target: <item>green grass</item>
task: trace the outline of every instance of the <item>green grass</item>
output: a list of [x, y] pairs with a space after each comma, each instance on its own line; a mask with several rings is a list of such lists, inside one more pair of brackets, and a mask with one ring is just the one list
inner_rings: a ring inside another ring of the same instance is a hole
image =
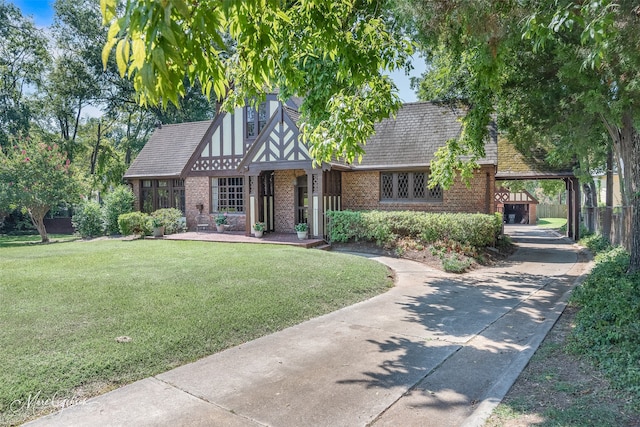
[[[365, 299], [385, 291], [391, 284], [385, 267], [373, 261], [349, 255], [271, 245], [222, 244], [204, 242], [99, 240], [42, 245], [0, 245], [0, 325], [0, 346], [4, 355], [0, 358], [0, 424], [21, 421], [35, 414], [33, 409], [17, 404], [37, 395], [42, 399], [72, 397], [94, 394], [174, 367]], [[132, 337], [129, 343], [115, 342], [119, 336]]]
[[[38, 235], [0, 235], [0, 248], [21, 246], [41, 243], [41, 237]], [[57, 243], [73, 241], [79, 239], [78, 236], [66, 234], [49, 234], [50, 243]]]
[[541, 218], [537, 220], [537, 225], [543, 228], [547, 228], [558, 229], [562, 228], [567, 223], [567, 219], [565, 218]]

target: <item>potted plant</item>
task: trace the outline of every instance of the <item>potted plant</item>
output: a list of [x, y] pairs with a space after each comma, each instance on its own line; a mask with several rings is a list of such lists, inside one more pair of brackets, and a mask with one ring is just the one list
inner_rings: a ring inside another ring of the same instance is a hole
[[302, 240], [307, 239], [308, 233], [308, 224], [306, 223], [300, 223], [296, 224], [295, 229], [297, 233], [298, 238]]
[[226, 225], [228, 224], [227, 219], [227, 214], [225, 213], [223, 214], [218, 214], [215, 221], [216, 223], [216, 227], [218, 232], [224, 232]]
[[162, 237], [164, 234], [164, 225], [162, 219], [158, 217], [152, 217], [151, 220], [151, 226], [153, 230], [153, 237]]
[[261, 222], [258, 222], [254, 224], [253, 228], [255, 237], [260, 238], [262, 237], [264, 232], [265, 226], [265, 224]]

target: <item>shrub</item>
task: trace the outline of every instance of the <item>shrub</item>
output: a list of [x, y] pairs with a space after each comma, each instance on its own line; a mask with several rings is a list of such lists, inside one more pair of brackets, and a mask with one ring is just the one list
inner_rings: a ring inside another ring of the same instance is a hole
[[120, 215], [132, 212], [135, 196], [129, 187], [123, 185], [116, 188], [105, 196], [103, 208], [103, 217], [107, 234], [117, 234], [120, 229], [118, 220]]
[[455, 253], [451, 253], [443, 257], [442, 260], [443, 269], [448, 272], [457, 273], [462, 273], [466, 271], [472, 264], [472, 260], [468, 258], [463, 255]]
[[584, 246], [588, 248], [589, 250], [595, 254], [606, 251], [611, 250], [611, 246], [607, 239], [600, 235], [595, 235], [593, 234], [582, 238], [579, 243]]
[[75, 208], [72, 218], [72, 224], [76, 231], [78, 233], [84, 238], [100, 236], [104, 235], [104, 224], [100, 205], [94, 201], [86, 201]]
[[164, 208], [156, 211], [151, 214], [152, 217], [158, 219], [164, 228], [164, 234], [172, 234], [185, 231], [184, 228], [184, 224], [182, 220], [183, 215], [181, 211], [175, 208]]
[[358, 240], [362, 233], [362, 219], [361, 212], [355, 211], [328, 211], [327, 214], [330, 222], [330, 237], [331, 241], [341, 243]]
[[118, 218], [119, 233], [126, 236], [128, 235], [135, 234], [144, 235], [149, 234], [149, 215], [141, 212], [130, 212], [132, 213], [121, 214]]
[[625, 388], [640, 398], [640, 274], [630, 275], [626, 274], [629, 264], [629, 255], [621, 246], [601, 253], [596, 256], [594, 267], [582, 285], [575, 289], [571, 301], [582, 308], [575, 317], [576, 326], [572, 332], [570, 350], [585, 355], [606, 373], [616, 387]]
[[411, 238], [427, 246], [437, 241], [454, 241], [464, 245], [470, 245], [477, 248], [493, 245], [502, 230], [502, 219], [500, 215], [408, 212], [393, 212], [373, 211], [363, 212], [341, 211], [328, 212], [330, 220], [330, 239], [335, 242], [362, 241], [373, 241], [382, 246], [394, 246], [397, 239]]

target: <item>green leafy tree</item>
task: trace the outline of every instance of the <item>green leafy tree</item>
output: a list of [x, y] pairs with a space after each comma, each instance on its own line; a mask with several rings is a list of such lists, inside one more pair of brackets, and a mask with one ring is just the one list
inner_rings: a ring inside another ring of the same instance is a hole
[[[180, 109], [172, 105], [167, 108], [139, 105], [132, 81], [120, 79], [115, 59], [111, 59], [104, 68], [102, 61], [102, 48], [107, 39], [107, 29], [103, 26], [99, 3], [94, 0], [57, 0], [54, 4], [55, 15], [54, 26], [55, 42], [60, 52], [55, 59], [55, 67], [48, 73], [45, 89], [40, 98], [43, 109], [47, 113], [41, 127], [53, 123], [65, 142], [65, 148], [70, 155], [71, 161], [90, 175], [93, 190], [102, 191], [122, 183], [122, 176], [135, 156], [146, 142], [150, 133], [158, 122], [169, 123], [209, 119], [215, 115], [215, 107], [204, 96], [200, 87], [185, 81], [185, 95], [178, 100]], [[88, 105], [100, 110], [102, 114], [99, 119], [82, 117]]]
[[640, 111], [638, 107], [640, 100], [640, 78], [637, 71], [640, 67], [640, 55], [637, 48], [637, 41], [640, 37], [640, 20], [637, 2], [625, 0], [616, 2], [604, 0], [582, 3], [563, 1], [556, 2], [553, 8], [536, 8], [527, 21], [525, 36], [531, 40], [536, 50], [545, 50], [548, 43], [560, 43], [565, 41], [569, 35], [578, 35], [578, 41], [572, 43], [574, 57], [581, 61], [581, 67], [576, 70], [582, 75], [593, 72], [598, 78], [598, 84], [575, 92], [575, 96], [587, 99], [588, 112], [596, 115], [611, 139], [613, 149], [622, 180], [623, 196], [627, 205], [633, 208], [631, 240], [631, 252], [629, 273], [640, 272]]
[[26, 93], [30, 87], [38, 87], [41, 83], [43, 73], [49, 63], [50, 59], [47, 49], [47, 40], [40, 30], [38, 31], [32, 21], [22, 16], [18, 8], [4, 1], [0, 0], [0, 147], [7, 146], [10, 135], [24, 134], [28, 132], [32, 115], [32, 106], [27, 98]]
[[102, 0], [101, 5], [105, 20], [110, 26], [107, 42], [103, 51], [103, 61], [107, 65], [112, 49], [120, 74], [130, 78], [143, 103], [162, 104], [178, 104], [178, 98], [185, 94], [185, 76], [193, 86], [198, 82], [206, 95], [216, 99], [225, 99], [225, 109], [262, 99], [265, 92], [277, 89], [282, 99], [299, 95], [305, 97], [301, 108], [303, 137], [317, 161], [330, 160], [335, 157], [355, 161], [364, 151], [362, 146], [373, 132], [374, 123], [394, 113], [401, 106], [396, 88], [384, 72], [388, 70], [404, 68], [412, 51], [412, 44], [400, 34], [399, 29], [387, 14], [383, 2], [342, 0], [338, 1], [304, 0], [293, 2], [246, 0], [226, 1], [208, 0], [192, 3], [176, 0], [161, 2], [129, 1], [120, 9], [116, 0]]
[[416, 32], [425, 45], [429, 58], [438, 70], [430, 73], [429, 79], [441, 76], [437, 83], [425, 83], [431, 93], [441, 85], [456, 98], [463, 100], [470, 113], [465, 117], [463, 138], [452, 142], [436, 166], [448, 171], [455, 167], [460, 154], [482, 154], [484, 137], [487, 133], [487, 122], [492, 115], [498, 114], [501, 127], [524, 153], [542, 153], [545, 161], [565, 161], [574, 158], [580, 162], [583, 177], [591, 168], [601, 166], [608, 147], [612, 147], [617, 156], [629, 202], [634, 208], [630, 272], [640, 271], [640, 139], [638, 135], [636, 107], [640, 100], [637, 70], [640, 66], [637, 41], [640, 37], [640, 26], [636, 3], [631, 1], [613, 2], [609, 1], [577, 2], [562, 0], [550, 5], [548, 1], [494, 2], [483, 0], [455, 3], [447, 1], [399, 0], [403, 10], [415, 23]]
[[9, 188], [9, 182], [0, 182], [0, 228], [4, 223], [5, 218], [14, 210], [13, 202], [10, 197]]
[[64, 144], [63, 148], [69, 155], [70, 160], [74, 161], [76, 152], [83, 150], [76, 141], [79, 128], [82, 123], [82, 113], [84, 109], [97, 101], [100, 93], [97, 78], [87, 66], [73, 54], [65, 53], [54, 59], [53, 69], [49, 72], [41, 94], [42, 109], [45, 113], [47, 118], [52, 117]]
[[10, 147], [0, 153], [0, 182], [5, 183], [6, 197], [11, 204], [23, 209], [27, 212], [33, 224], [39, 232], [42, 242], [48, 242], [49, 240], [44, 222], [44, 217], [51, 208], [63, 202], [72, 203], [77, 199], [80, 186], [78, 180], [73, 175], [68, 157], [61, 150], [58, 144], [46, 142], [39, 138], [26, 138], [16, 142]]
[[122, 185], [115, 188], [105, 196], [103, 208], [103, 220], [107, 234], [117, 234], [119, 231], [118, 218], [120, 215], [132, 212], [134, 203], [135, 197], [131, 189], [127, 186]]

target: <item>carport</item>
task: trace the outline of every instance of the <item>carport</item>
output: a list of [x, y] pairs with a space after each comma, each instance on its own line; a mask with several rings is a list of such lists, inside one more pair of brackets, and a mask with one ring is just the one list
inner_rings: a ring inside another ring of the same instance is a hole
[[[567, 237], [577, 241], [580, 237], [580, 213], [581, 209], [579, 180], [575, 175], [572, 167], [555, 168], [545, 163], [543, 154], [533, 152], [526, 156], [522, 154], [509, 142], [503, 138], [498, 139], [498, 163], [496, 177], [496, 188], [501, 189], [500, 181], [529, 180], [556, 180], [560, 179], [564, 181], [567, 194]], [[500, 204], [505, 204], [505, 193], [497, 190], [495, 195], [496, 211]]]

